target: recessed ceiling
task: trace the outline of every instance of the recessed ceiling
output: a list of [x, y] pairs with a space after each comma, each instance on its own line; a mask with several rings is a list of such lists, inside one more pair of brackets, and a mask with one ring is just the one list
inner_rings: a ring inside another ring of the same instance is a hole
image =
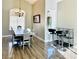
[[33, 4], [38, 0], [25, 0], [31, 4]]

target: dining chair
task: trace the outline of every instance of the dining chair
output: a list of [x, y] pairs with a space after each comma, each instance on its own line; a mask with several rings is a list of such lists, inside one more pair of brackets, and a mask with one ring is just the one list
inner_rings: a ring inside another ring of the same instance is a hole
[[20, 45], [21, 45], [21, 40], [24, 39], [20, 36], [16, 36], [14, 30], [11, 30], [12, 36], [12, 46], [17, 45], [15, 46]]
[[24, 46], [27, 45], [30, 47], [31, 45], [32, 35], [28, 32], [25, 33], [23, 39], [24, 37], [23, 42], [23, 48], [24, 50]]
[[55, 37], [56, 29], [48, 29], [48, 30], [52, 36], [52, 44], [54, 44]]

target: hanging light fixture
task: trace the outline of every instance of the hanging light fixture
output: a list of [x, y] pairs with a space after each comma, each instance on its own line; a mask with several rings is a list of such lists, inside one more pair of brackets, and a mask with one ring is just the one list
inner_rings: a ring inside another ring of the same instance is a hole
[[21, 0], [19, 0], [19, 11], [17, 12], [16, 13], [17, 16], [21, 17], [25, 14], [22, 12], [21, 5]]

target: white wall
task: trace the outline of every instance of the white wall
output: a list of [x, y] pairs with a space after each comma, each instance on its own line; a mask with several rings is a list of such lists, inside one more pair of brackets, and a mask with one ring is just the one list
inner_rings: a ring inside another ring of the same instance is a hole
[[[19, 8], [19, 0], [2, 0], [2, 35], [8, 35], [9, 33], [9, 17], [10, 19], [9, 14], [10, 10], [14, 8]], [[32, 28], [32, 5], [25, 1], [26, 0], [21, 0], [21, 6], [23, 10], [24, 10], [26, 15], [25, 18], [25, 27], [28, 28], [26, 27]]]
[[47, 17], [51, 17], [52, 21], [52, 25], [51, 28], [55, 29], [56, 27], [57, 19], [57, 15], [56, 17], [57, 13], [57, 0], [46, 0], [45, 3], [45, 40], [46, 42], [50, 40], [49, 35], [47, 24]]
[[45, 25], [45, 0], [39, 0], [34, 4], [33, 5], [33, 16], [36, 15], [40, 14], [40, 23], [33, 23], [33, 30], [36, 35], [41, 38], [44, 39], [45, 35], [44, 37], [45, 30], [44, 32], [45, 27], [44, 23]]
[[74, 30], [74, 43], [76, 46], [76, 41], [77, 37], [76, 39], [77, 34], [76, 36], [77, 32], [77, 28], [76, 30], [77, 26], [77, 21], [76, 23], [77, 19], [77, 13], [76, 8], [77, 10], [76, 6], [77, 8], [76, 3], [77, 5], [76, 0], [64, 0], [61, 2], [59, 2], [57, 6], [58, 6], [57, 9], [58, 10], [57, 15], [57, 27], [64, 28], [69, 28]]

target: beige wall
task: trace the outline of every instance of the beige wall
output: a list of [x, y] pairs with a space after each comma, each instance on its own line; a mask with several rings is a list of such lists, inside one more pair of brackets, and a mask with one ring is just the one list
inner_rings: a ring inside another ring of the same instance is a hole
[[76, 23], [77, 19], [77, 13], [76, 8], [77, 10], [76, 6], [77, 8], [76, 3], [77, 5], [76, 0], [62, 0], [62, 2], [59, 2], [58, 5], [58, 10], [57, 8], [58, 12], [56, 13], [58, 13], [57, 22], [57, 27], [65, 28], [69, 28], [72, 29], [73, 27], [74, 31], [74, 35], [75, 39], [74, 37], [75, 40], [74, 41], [76, 45], [76, 38], [77, 34], [76, 36], [77, 32], [77, 28], [76, 30], [77, 24], [76, 25], [77, 21]]
[[33, 6], [33, 15], [35, 15], [40, 14], [41, 16], [41, 23], [33, 23], [33, 30], [37, 36], [38, 36], [43, 39], [44, 39], [44, 32], [45, 34], [44, 30], [45, 26], [44, 27], [45, 23], [45, 8], [44, 4], [45, 6], [45, 1], [43, 0], [38, 0]]
[[[2, 35], [8, 35], [9, 33], [8, 29], [9, 31], [9, 13], [10, 9], [14, 8], [18, 8], [19, 6], [19, 0], [3, 0], [2, 3]], [[26, 12], [25, 21], [25, 27], [28, 28], [26, 27], [32, 28], [31, 24], [33, 23], [31, 23], [32, 17], [32, 5], [23, 0], [21, 2], [22, 4], [21, 5], [22, 9]], [[27, 26], [27, 24], [28, 24], [28, 25]]]

